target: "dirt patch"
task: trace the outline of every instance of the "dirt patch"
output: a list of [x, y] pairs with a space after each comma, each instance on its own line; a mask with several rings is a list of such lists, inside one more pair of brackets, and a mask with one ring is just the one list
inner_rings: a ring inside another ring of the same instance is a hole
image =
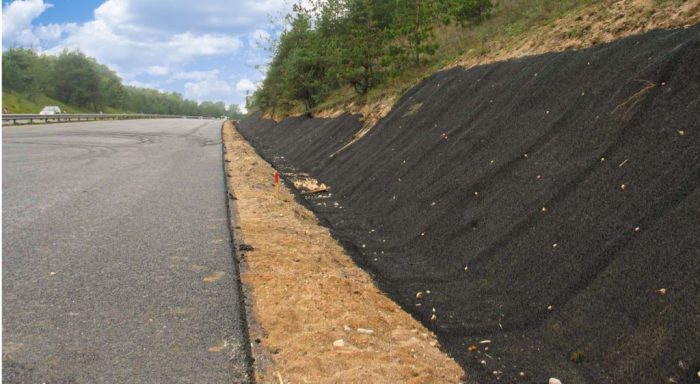
[[434, 335], [377, 289], [369, 275], [356, 266], [310, 211], [295, 202], [293, 194], [283, 185], [276, 192], [273, 183], [273, 168], [259, 157], [252, 148], [235, 130], [231, 122], [224, 125], [225, 158], [232, 196], [236, 197], [242, 237], [254, 249], [245, 253], [247, 268], [241, 276], [244, 285], [253, 295], [253, 312], [261, 330], [251, 330], [251, 340], [261, 346], [266, 356], [255, 356], [256, 360], [272, 360], [269, 367], [257, 367], [257, 381], [261, 383], [410, 383], [459, 382], [465, 374], [456, 363], [440, 350]]

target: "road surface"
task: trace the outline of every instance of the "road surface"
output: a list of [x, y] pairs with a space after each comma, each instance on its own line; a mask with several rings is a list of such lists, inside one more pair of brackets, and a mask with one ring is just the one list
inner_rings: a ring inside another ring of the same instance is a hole
[[248, 382], [249, 358], [228, 228], [219, 121], [174, 119], [55, 124], [3, 128], [2, 286], [3, 290], [3, 383], [227, 383]]

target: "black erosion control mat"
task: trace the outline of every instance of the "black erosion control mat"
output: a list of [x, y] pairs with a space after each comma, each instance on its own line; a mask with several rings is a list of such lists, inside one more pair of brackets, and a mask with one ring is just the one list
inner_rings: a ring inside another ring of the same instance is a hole
[[265, 158], [284, 172], [305, 172], [331, 187], [330, 194], [312, 194], [304, 197], [322, 220], [391, 298], [437, 333], [447, 352], [466, 368], [470, 382], [544, 382], [554, 376], [566, 383], [700, 383], [700, 96], [700, 25], [687, 29], [652, 32], [584, 50], [539, 55], [467, 69], [455, 68], [434, 74], [403, 96], [392, 111], [363, 138], [331, 158], [361, 127], [358, 117], [347, 115], [333, 119], [288, 118], [276, 124], [254, 113], [240, 123], [240, 130]]

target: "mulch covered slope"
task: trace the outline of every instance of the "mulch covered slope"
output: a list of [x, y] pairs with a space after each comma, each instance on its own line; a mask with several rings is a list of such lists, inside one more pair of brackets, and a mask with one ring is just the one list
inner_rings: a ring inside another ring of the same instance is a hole
[[331, 158], [361, 125], [353, 115], [334, 119], [291, 118], [276, 124], [255, 114], [240, 123], [241, 132], [279, 169], [306, 172], [331, 187], [331, 197], [307, 196], [309, 203], [386, 293], [437, 333], [442, 343], [476, 382], [543, 382], [554, 376], [566, 383], [700, 382], [700, 79], [700, 25], [686, 30], [656, 31], [585, 50], [546, 54], [467, 69], [457, 68], [437, 73], [404, 95], [392, 112], [358, 142]]

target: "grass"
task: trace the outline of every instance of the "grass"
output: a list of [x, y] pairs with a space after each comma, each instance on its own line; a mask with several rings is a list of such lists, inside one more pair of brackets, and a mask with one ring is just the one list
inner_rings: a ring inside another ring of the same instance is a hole
[[[10, 113], [33, 114], [37, 114], [46, 106], [59, 106], [63, 113], [95, 113], [94, 111], [80, 108], [68, 105], [45, 95], [35, 95], [31, 96], [27, 94], [2, 91], [2, 102], [3, 110], [8, 109]], [[124, 113], [124, 111], [109, 107], [107, 107], [101, 112], [108, 113]]]
[[47, 96], [43, 95], [29, 96], [30, 95], [2, 91], [2, 100], [3, 110], [8, 109], [12, 113], [31, 113], [35, 114], [40, 112], [44, 106], [59, 106], [64, 113], [80, 113], [84, 111], [72, 107]]

